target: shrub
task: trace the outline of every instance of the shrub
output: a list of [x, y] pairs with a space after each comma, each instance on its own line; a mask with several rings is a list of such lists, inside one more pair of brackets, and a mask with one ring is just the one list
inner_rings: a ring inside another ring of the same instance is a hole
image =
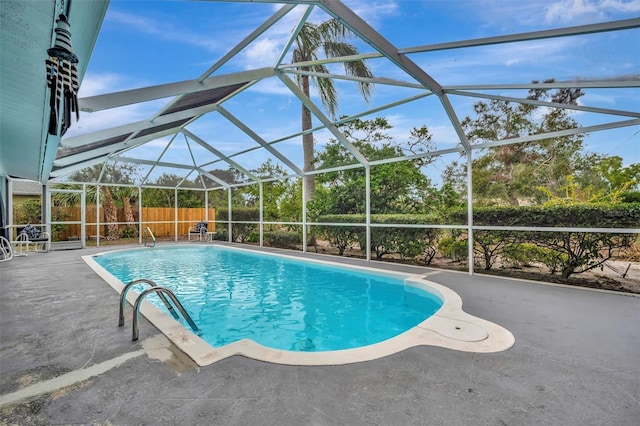
[[137, 230], [136, 228], [131, 226], [127, 226], [121, 231], [120, 236], [122, 238], [135, 238], [137, 235]]
[[468, 258], [468, 244], [467, 240], [461, 240], [448, 237], [441, 239], [438, 245], [438, 251], [445, 257], [451, 258], [455, 262], [459, 262], [463, 260]]
[[497, 259], [500, 252], [503, 248], [513, 240], [513, 233], [510, 231], [501, 231], [479, 230], [474, 233], [474, 252], [478, 253], [481, 255], [484, 262], [484, 270], [490, 270]]
[[276, 230], [277, 231], [264, 232], [264, 241], [269, 245], [273, 247], [285, 248], [289, 248], [294, 247], [302, 242], [302, 237], [300, 233], [296, 232]]
[[[629, 203], [627, 204], [586, 204], [520, 207], [483, 207], [474, 210], [474, 225], [481, 225], [535, 227], [636, 228], [640, 227], [640, 203]], [[615, 250], [628, 247], [636, 240], [636, 234], [619, 234], [591, 232], [545, 232], [505, 231], [505, 234], [499, 239], [479, 250], [486, 252], [498, 245], [517, 241], [534, 244], [546, 250], [542, 260], [553, 273], [560, 271], [565, 279], [573, 274], [580, 273], [599, 267], [612, 256]], [[500, 231], [489, 231], [492, 237], [498, 236]], [[478, 231], [479, 237], [476, 243], [481, 244], [482, 234]], [[451, 213], [460, 215], [460, 211]]]
[[515, 267], [529, 266], [531, 262], [547, 260], [544, 258], [548, 254], [546, 250], [534, 244], [528, 243], [511, 243], [506, 245], [501, 249], [500, 254], [503, 263]]
[[[318, 233], [328, 240], [334, 247], [338, 248], [339, 254], [342, 256], [347, 247], [356, 242], [358, 242], [358, 236], [364, 233], [365, 228], [361, 226], [347, 225], [342, 226], [320, 225], [318, 228]], [[318, 218], [318, 222], [343, 223], [353, 223], [364, 222], [364, 215], [326, 215]]]

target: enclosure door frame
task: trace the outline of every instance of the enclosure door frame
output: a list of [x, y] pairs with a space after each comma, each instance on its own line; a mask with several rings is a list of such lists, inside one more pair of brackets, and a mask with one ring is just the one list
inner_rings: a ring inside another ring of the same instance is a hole
[[[47, 187], [47, 200], [48, 200], [46, 212], [47, 216], [48, 229], [52, 235], [54, 225], [80, 225], [80, 248], [86, 248], [86, 198], [84, 189], [54, 189]], [[67, 194], [75, 193], [80, 195], [80, 206], [81, 208], [80, 221], [53, 221], [52, 218], [51, 212], [55, 195], [60, 193]], [[53, 248], [53, 241], [52, 246]]]

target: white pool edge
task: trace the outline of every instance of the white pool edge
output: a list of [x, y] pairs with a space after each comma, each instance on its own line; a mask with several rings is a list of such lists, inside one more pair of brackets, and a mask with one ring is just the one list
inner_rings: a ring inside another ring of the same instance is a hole
[[[305, 366], [324, 365], [340, 365], [372, 360], [391, 355], [416, 346], [435, 346], [460, 351], [482, 353], [500, 352], [511, 348], [515, 342], [515, 337], [506, 329], [494, 323], [465, 313], [462, 308], [462, 300], [458, 294], [446, 287], [428, 280], [422, 275], [412, 275], [355, 265], [344, 265], [324, 260], [306, 259], [279, 253], [259, 252], [262, 254], [342, 268], [361, 270], [381, 275], [404, 279], [406, 285], [416, 287], [435, 294], [443, 300], [443, 305], [435, 314], [411, 329], [393, 338], [375, 344], [352, 349], [318, 352], [299, 352], [280, 350], [266, 347], [248, 339], [241, 340], [219, 348], [215, 348], [148, 301], [142, 301], [141, 314], [165, 335], [174, 344], [200, 366], [205, 366], [234, 355], [240, 355], [262, 361], [280, 364]], [[111, 250], [96, 254], [82, 256], [83, 261], [119, 294], [123, 291], [124, 284], [99, 265], [92, 257], [120, 250]], [[132, 307], [138, 295], [134, 290], [127, 293], [127, 301]], [[225, 246], [224, 249], [256, 252], [252, 250]], [[131, 328], [131, 320], [124, 325]], [[124, 318], [131, 318], [130, 314]]]

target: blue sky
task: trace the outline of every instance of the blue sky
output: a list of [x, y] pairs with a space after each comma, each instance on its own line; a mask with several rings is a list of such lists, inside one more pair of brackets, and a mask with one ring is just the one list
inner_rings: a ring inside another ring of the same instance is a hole
[[[80, 91], [81, 97], [196, 78], [281, 6], [271, 4], [207, 2], [112, 0]], [[632, 18], [640, 16], [640, 0], [398, 0], [394, 1], [346, 0], [345, 4], [357, 13], [394, 45], [401, 48]], [[574, 37], [414, 54], [409, 57], [444, 86], [478, 84], [523, 83], [550, 78], [562, 80], [640, 77], [640, 31], [636, 29], [615, 33], [604, 33]], [[224, 106], [267, 141], [299, 131], [300, 103], [277, 79], [260, 82]], [[386, 116], [394, 127], [392, 136], [405, 141], [411, 128], [427, 125], [437, 149], [446, 149], [457, 144], [456, 135], [440, 105], [433, 96], [425, 99], [366, 117]], [[301, 12], [296, 9], [213, 75], [273, 65]], [[92, 114], [84, 113], [67, 135], [71, 136], [148, 118], [168, 101], [160, 100]], [[584, 143], [586, 150], [622, 156], [627, 164], [640, 162], [640, 126], [589, 134]], [[227, 155], [256, 144], [217, 116], [210, 114], [188, 127], [198, 136], [212, 143]], [[392, 86], [376, 85], [371, 103], [362, 103], [352, 82], [339, 82], [341, 115], [356, 113], [416, 94], [414, 90]], [[581, 103], [589, 106], [640, 111], [640, 89], [587, 89]], [[376, 76], [412, 81], [388, 60], [370, 60], [369, 64]], [[299, 138], [275, 145], [295, 163], [302, 165], [302, 156]], [[472, 114], [472, 105], [479, 99], [452, 95], [451, 101], [460, 119]], [[255, 168], [270, 155], [255, 151], [237, 158], [246, 168]], [[576, 113], [574, 117], [584, 126], [606, 122], [611, 117], [587, 113]], [[130, 154], [157, 157], [166, 138]], [[180, 151], [176, 143], [172, 154], [177, 161], [187, 161], [186, 150]], [[434, 166], [441, 169], [458, 155], [448, 155], [439, 160]], [[503, 90], [492, 92], [507, 96], [527, 96], [524, 92]], [[327, 132], [316, 132], [319, 147], [331, 137]], [[352, 39], [362, 53], [372, 52], [371, 46]], [[311, 20], [318, 22], [327, 17], [317, 10]]]

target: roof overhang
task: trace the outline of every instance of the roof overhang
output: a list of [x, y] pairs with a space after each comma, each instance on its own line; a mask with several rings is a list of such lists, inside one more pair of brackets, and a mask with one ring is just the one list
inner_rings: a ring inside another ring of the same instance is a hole
[[[0, 84], [2, 95], [0, 106], [0, 174], [42, 182], [47, 182], [61, 138], [47, 134], [49, 113], [45, 61], [48, 57], [47, 50], [52, 47], [56, 17], [61, 13], [61, 4], [55, 1], [32, 1], [10, 0], [3, 1], [0, 28], [1, 39], [0, 60]], [[73, 51], [79, 57], [78, 78], [81, 83], [110, 0], [72, 1], [68, 15], [71, 30]]]

